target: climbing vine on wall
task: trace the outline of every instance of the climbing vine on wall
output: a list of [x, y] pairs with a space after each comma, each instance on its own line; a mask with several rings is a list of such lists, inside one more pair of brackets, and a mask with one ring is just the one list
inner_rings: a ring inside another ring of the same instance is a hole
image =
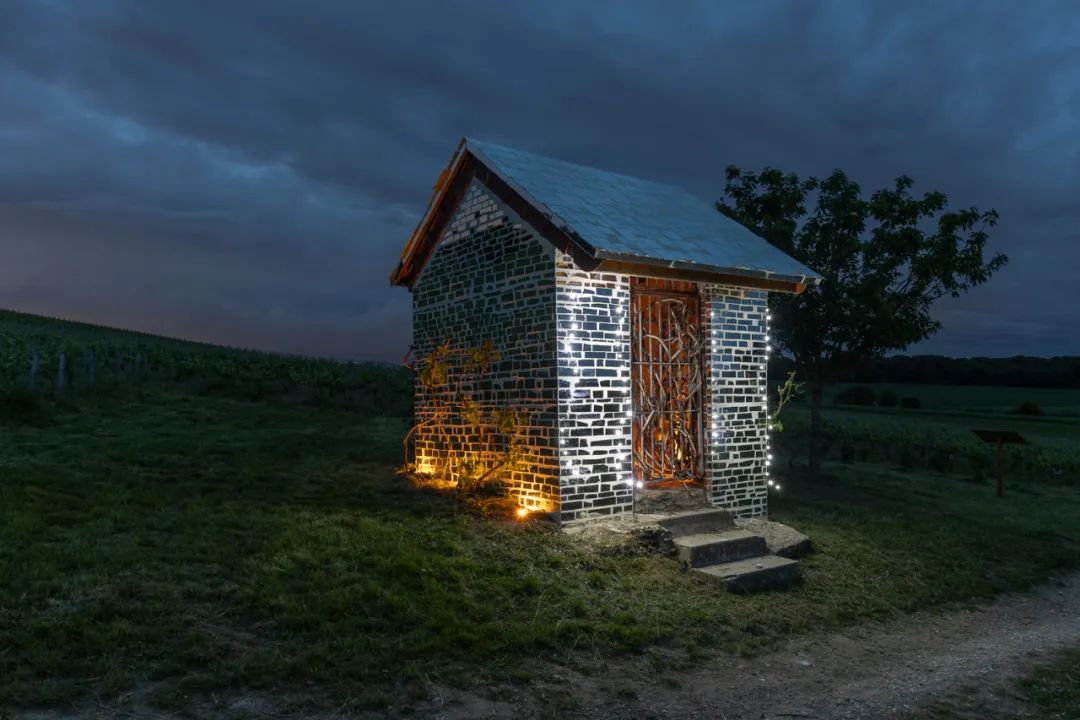
[[[427, 417], [415, 423], [404, 437], [405, 470], [425, 479], [452, 486], [462, 493], [476, 493], [496, 486], [505, 474], [524, 465], [526, 458], [526, 439], [524, 430], [528, 425], [528, 411], [517, 406], [492, 407], [490, 403], [482, 403], [479, 398], [488, 394], [492, 368], [502, 357], [490, 339], [477, 346], [456, 348], [449, 340], [444, 342], [422, 357], [406, 361], [405, 366], [415, 373], [417, 381], [431, 402]], [[422, 427], [445, 452], [445, 459], [432, 466], [420, 467], [410, 449], [411, 441]]]

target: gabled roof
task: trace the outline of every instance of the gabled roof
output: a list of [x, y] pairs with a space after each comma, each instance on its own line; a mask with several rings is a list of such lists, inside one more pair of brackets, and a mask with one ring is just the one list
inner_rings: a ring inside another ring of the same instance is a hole
[[577, 264], [587, 270], [606, 269], [616, 272], [729, 283], [798, 293], [807, 285], [821, 282], [815, 273], [684, 189], [553, 159], [465, 137], [439, 180], [425, 216], [411, 237], [391, 278], [394, 284], [411, 284], [426, 262], [470, 180], [475, 177], [557, 247], [571, 254]]

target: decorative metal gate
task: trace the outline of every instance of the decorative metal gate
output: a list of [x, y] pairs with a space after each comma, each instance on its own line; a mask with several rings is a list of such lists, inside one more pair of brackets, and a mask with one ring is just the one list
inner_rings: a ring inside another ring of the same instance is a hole
[[631, 374], [634, 412], [633, 425], [633, 459], [635, 475], [647, 486], [700, 481], [702, 474], [702, 435], [701, 412], [703, 377], [703, 348], [697, 287], [691, 283], [646, 279], [635, 279], [631, 287]]

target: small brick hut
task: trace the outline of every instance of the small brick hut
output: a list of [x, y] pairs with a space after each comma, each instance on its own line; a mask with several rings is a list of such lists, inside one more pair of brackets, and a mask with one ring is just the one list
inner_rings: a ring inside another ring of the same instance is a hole
[[[550, 512], [564, 524], [629, 513], [645, 487], [702, 486], [710, 503], [746, 517], [767, 513], [769, 450], [766, 367], [769, 350], [767, 292], [797, 293], [821, 280], [813, 272], [685, 190], [465, 138], [439, 178], [426, 213], [409, 240], [390, 279], [413, 293], [413, 351], [421, 358], [445, 341], [466, 348], [492, 341], [499, 354], [484, 385], [473, 389], [485, 412], [507, 404], [527, 410], [526, 456], [503, 480], [512, 496], [527, 510]], [[469, 441], [463, 420], [445, 417], [457, 427], [436, 429], [422, 421], [432, 418], [432, 398], [421, 383], [416, 395], [415, 463], [425, 473], [446, 467]], [[459, 445], [447, 447], [448, 431]]]

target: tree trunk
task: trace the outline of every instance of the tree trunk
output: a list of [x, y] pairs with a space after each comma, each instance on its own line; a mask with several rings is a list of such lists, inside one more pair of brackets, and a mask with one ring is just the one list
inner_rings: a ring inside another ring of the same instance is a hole
[[821, 448], [820, 441], [822, 420], [821, 411], [823, 392], [823, 381], [816, 380], [811, 381], [810, 406], [809, 451], [808, 459], [810, 476], [814, 478], [821, 474]]

